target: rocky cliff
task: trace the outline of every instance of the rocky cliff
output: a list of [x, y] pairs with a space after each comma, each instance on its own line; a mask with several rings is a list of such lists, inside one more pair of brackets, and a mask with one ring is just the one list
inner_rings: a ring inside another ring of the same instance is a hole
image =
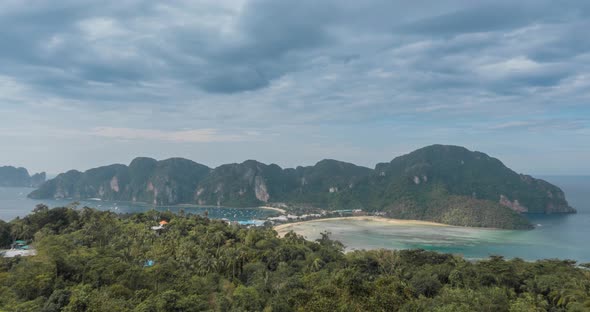
[[61, 174], [42, 185], [39, 189], [32, 192], [28, 197], [41, 199], [46, 198], [69, 198], [76, 199], [99, 198], [105, 200], [132, 201], [150, 203], [158, 205], [169, 205], [193, 202], [193, 194], [199, 181], [211, 172], [209, 168], [186, 159], [176, 158], [160, 161], [148, 158], [137, 158], [128, 166], [118, 164], [91, 169], [83, 173], [74, 170]]
[[35, 174], [32, 176], [30, 176], [28, 170], [24, 168], [18, 168], [10, 166], [4, 166], [0, 168], [0, 187], [37, 187], [46, 181], [46, 176], [45, 172]]
[[33, 198], [68, 198], [79, 199], [96, 197], [101, 199], [145, 202], [160, 205], [170, 205], [182, 203], [242, 207], [276, 203], [311, 206], [326, 209], [359, 209], [382, 212], [391, 217], [429, 220], [458, 225], [510, 228], [526, 228], [531, 227], [521, 213], [574, 213], [574, 209], [568, 205], [563, 192], [557, 187], [545, 181], [516, 173], [505, 166], [499, 160], [480, 152], [473, 152], [458, 146], [432, 145], [378, 165], [372, 169], [334, 160], [323, 160], [312, 166], [284, 169], [274, 164], [268, 165], [252, 160], [241, 163], [223, 165], [213, 169], [185, 159], [176, 158], [160, 161], [148, 158], [136, 158], [129, 166], [113, 165], [89, 170], [83, 173], [76, 171], [67, 172], [45, 183], [29, 196]]
[[388, 163], [377, 164], [375, 171], [385, 176], [380, 179], [390, 184], [397, 183], [404, 180], [413, 182], [417, 188], [435, 185], [444, 188], [448, 193], [497, 203], [518, 212], [541, 213], [572, 213], [576, 210], [569, 206], [561, 189], [543, 180], [514, 172], [497, 159], [480, 152], [473, 152], [463, 147], [444, 145], [433, 145], [415, 151], [409, 154], [398, 157]]

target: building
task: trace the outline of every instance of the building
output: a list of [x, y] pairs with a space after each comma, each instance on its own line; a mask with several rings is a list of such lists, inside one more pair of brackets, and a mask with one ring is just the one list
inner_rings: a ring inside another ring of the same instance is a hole
[[352, 215], [355, 216], [366, 216], [367, 214], [367, 213], [360, 209], [355, 209], [352, 211]]
[[32, 256], [36, 255], [36, 250], [35, 250], [29, 246], [27, 242], [23, 240], [17, 240], [11, 245], [11, 249], [9, 250], [0, 251], [0, 257], [11, 258], [21, 256]]
[[161, 221], [160, 221], [158, 226], [153, 226], [150, 228], [158, 234], [158, 235], [165, 229], [168, 224], [168, 222], [164, 220], [163, 220]]
[[29, 250], [30, 248], [26, 241], [22, 240], [17, 240], [12, 244], [11, 249], [20, 250]]

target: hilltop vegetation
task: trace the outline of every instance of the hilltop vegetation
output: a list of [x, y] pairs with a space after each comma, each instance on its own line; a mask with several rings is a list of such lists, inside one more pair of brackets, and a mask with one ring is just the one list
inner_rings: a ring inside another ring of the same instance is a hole
[[435, 221], [454, 225], [525, 229], [532, 227], [520, 213], [571, 213], [576, 211], [568, 204], [562, 191], [550, 183], [515, 173], [496, 159], [482, 153], [455, 146], [432, 145], [394, 159], [390, 162], [378, 164], [374, 170], [335, 160], [323, 160], [313, 166], [284, 169], [274, 164], [268, 165], [251, 160], [238, 164], [228, 164], [212, 169], [188, 160], [178, 158], [161, 161], [140, 157], [128, 165], [113, 165], [89, 170], [85, 172], [71, 171], [60, 175], [29, 195], [33, 198], [99, 198], [108, 200], [148, 202], [157, 205], [168, 205], [185, 203], [240, 207], [278, 203], [292, 207], [312, 207], [331, 210], [346, 209], [360, 209], [370, 212], [383, 212], [389, 217]]
[[94, 198], [100, 198], [106, 200], [114, 200], [135, 201], [158, 204], [169, 204], [188, 203], [193, 201], [193, 194], [198, 182], [210, 172], [209, 168], [186, 159], [176, 158], [160, 161], [148, 158], [137, 158], [128, 166], [117, 164], [91, 169], [83, 173], [75, 170], [68, 171], [47, 182], [28, 196], [35, 198], [73, 198], [77, 199]]
[[[588, 311], [590, 305], [590, 272], [576, 267], [572, 260], [546, 260], [527, 262], [517, 259], [507, 261], [498, 256], [472, 263], [457, 256], [419, 250], [385, 251], [357, 251], [344, 254], [340, 243], [329, 239], [327, 234], [313, 243], [291, 232], [281, 239], [272, 228], [248, 229], [196, 216], [175, 215], [153, 211], [140, 214], [119, 216], [112, 213], [85, 208], [80, 210], [65, 208], [48, 209], [40, 205], [30, 216], [0, 225], [0, 232], [7, 231], [15, 239], [32, 240], [38, 252], [38, 256], [23, 258], [0, 258], [0, 311], [285, 311], [512, 311]], [[149, 228], [163, 219], [169, 221], [167, 229], [158, 235]]]

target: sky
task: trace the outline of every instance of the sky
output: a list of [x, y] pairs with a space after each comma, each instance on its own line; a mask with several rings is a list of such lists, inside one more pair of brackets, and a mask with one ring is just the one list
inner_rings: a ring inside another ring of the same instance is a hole
[[0, 0], [0, 165], [24, 166], [32, 172], [43, 171], [54, 174], [73, 169], [83, 170], [112, 163], [128, 163], [137, 155], [157, 158], [184, 157], [211, 166], [253, 159], [286, 167], [312, 164], [327, 157], [370, 167], [426, 145], [437, 143], [459, 145], [495, 156], [517, 172], [536, 174], [590, 174], [590, 2], [585, 0], [543, 1], [495, 1], [287, 0], [97, 1], [67, 0], [54, 1]]

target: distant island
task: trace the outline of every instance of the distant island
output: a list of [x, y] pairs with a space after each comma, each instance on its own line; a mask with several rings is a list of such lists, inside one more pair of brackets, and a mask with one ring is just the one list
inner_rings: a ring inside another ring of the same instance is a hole
[[529, 213], [555, 214], [577, 212], [568, 203], [561, 189], [545, 181], [514, 172], [497, 159], [480, 152], [474, 152], [459, 146], [431, 145], [394, 159], [386, 163], [380, 163], [373, 169], [335, 160], [323, 160], [312, 166], [283, 169], [275, 164], [267, 165], [253, 160], [210, 168], [187, 159], [175, 158], [159, 161], [149, 158], [136, 158], [129, 166], [118, 164], [93, 169], [83, 172], [72, 170], [44, 183], [28, 196], [35, 199], [63, 198], [80, 199], [98, 198], [104, 200], [143, 202], [158, 205], [192, 204], [236, 207], [273, 206], [289, 210], [304, 209], [342, 210], [353, 209], [392, 218], [432, 221], [451, 225], [511, 229], [528, 229], [533, 227], [522, 214]]
[[27, 169], [23, 168], [18, 168], [11, 166], [2, 166], [0, 169], [0, 187], [38, 187], [46, 181], [46, 174], [45, 172], [33, 174], [32, 177], [29, 173]]

